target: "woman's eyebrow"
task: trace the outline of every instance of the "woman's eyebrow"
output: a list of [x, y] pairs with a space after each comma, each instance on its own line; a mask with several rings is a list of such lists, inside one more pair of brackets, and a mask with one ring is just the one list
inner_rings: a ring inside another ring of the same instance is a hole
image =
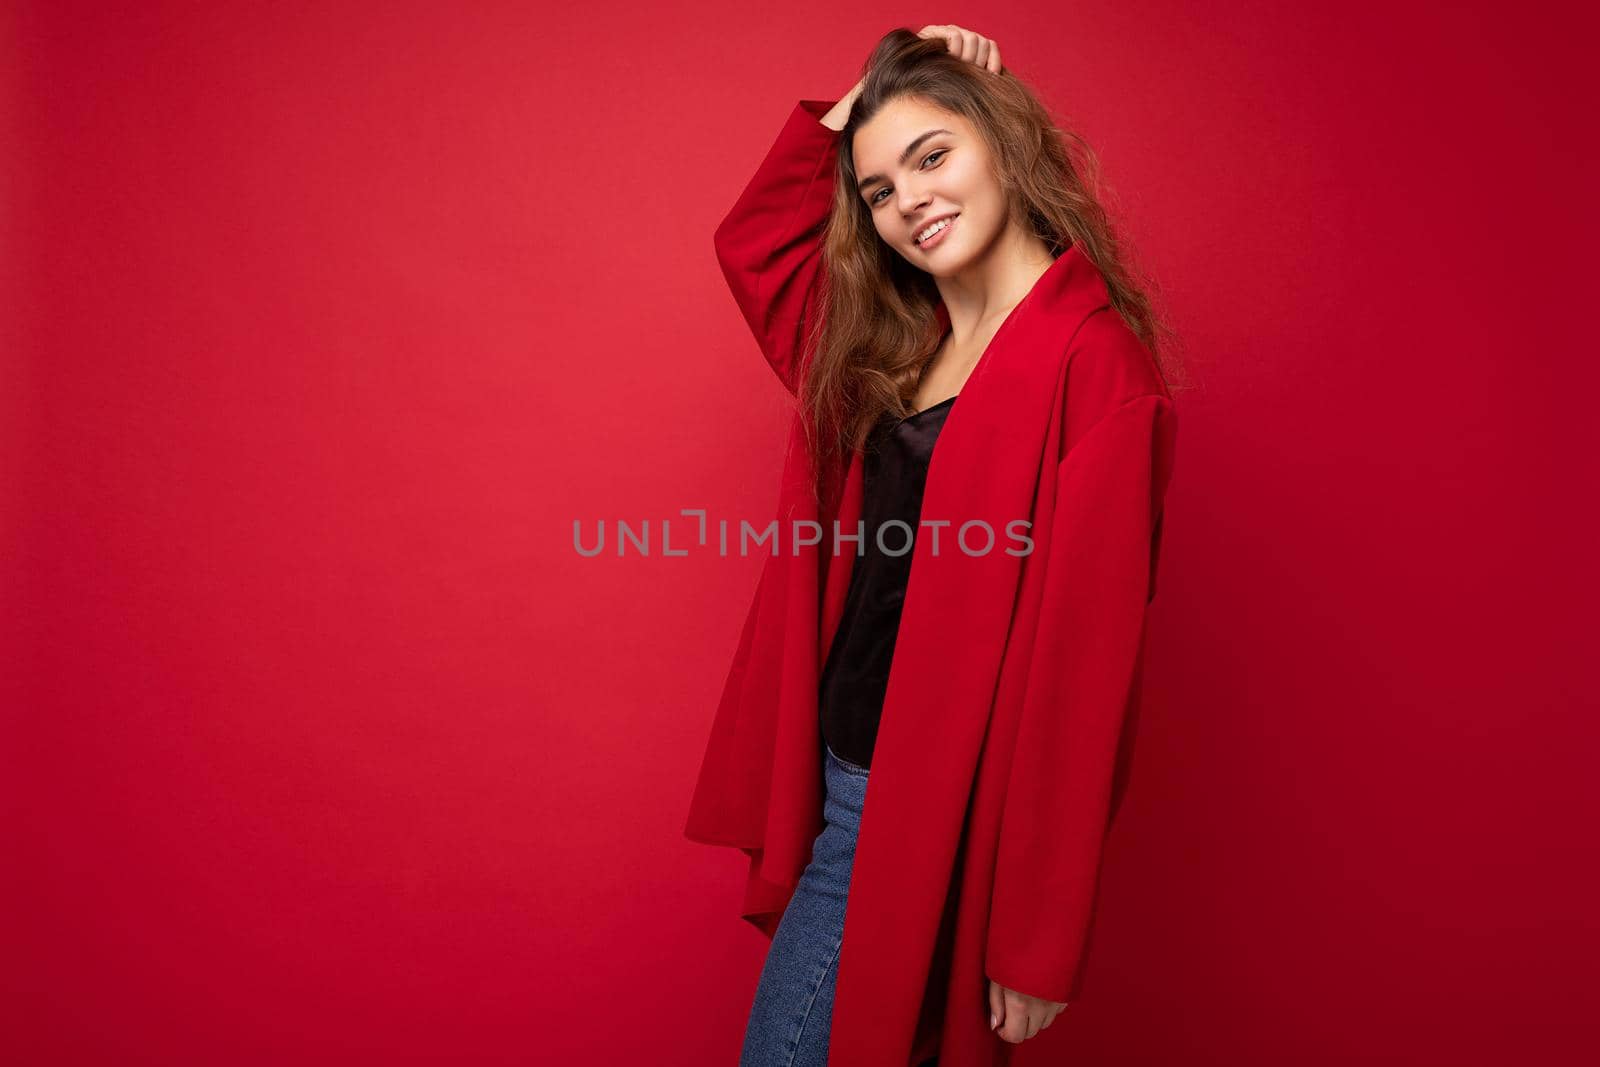
[[[899, 157], [898, 164], [903, 165], [919, 146], [929, 139], [939, 134], [952, 134], [949, 130], [940, 128], [928, 131], [918, 136], [910, 142]], [[885, 176], [881, 174], [874, 174], [862, 179], [858, 184], [858, 192], [864, 191], [867, 186], [873, 183], [885, 180]]]

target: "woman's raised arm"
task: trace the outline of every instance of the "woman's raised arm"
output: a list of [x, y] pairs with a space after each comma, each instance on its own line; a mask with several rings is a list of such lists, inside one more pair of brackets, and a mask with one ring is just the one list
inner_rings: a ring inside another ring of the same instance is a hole
[[832, 203], [839, 134], [861, 87], [859, 83], [840, 101], [799, 100], [749, 183], [714, 233], [715, 252], [733, 295], [765, 357], [790, 393], [797, 393], [803, 372], [802, 355], [816, 309], [821, 269], [821, 237]]

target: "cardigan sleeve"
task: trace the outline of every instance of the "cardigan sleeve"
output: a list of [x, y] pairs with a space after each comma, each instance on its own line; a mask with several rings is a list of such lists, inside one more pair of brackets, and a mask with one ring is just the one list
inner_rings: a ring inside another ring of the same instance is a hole
[[1113, 810], [1113, 779], [1125, 718], [1137, 692], [1147, 603], [1152, 595], [1162, 502], [1171, 468], [1177, 418], [1167, 395], [1140, 395], [1123, 402], [1084, 433], [1059, 462], [1038, 629], [1001, 819], [985, 958], [987, 977], [1012, 990], [1057, 1002], [1076, 1000], [1098, 879], [1103, 841]]
[[819, 121], [834, 105], [834, 101], [802, 100], [797, 103], [756, 172], [714, 233], [715, 252], [734, 298], [767, 360], [790, 393], [797, 393], [803, 372], [802, 358], [815, 313], [822, 265], [821, 246], [823, 231], [831, 209], [839, 133]]

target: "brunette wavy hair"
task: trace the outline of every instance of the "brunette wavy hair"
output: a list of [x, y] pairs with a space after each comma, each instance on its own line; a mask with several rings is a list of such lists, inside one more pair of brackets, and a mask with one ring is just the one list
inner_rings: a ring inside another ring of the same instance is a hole
[[882, 37], [867, 60], [862, 89], [839, 136], [834, 201], [823, 238], [817, 314], [806, 346], [811, 352], [799, 392], [812, 460], [812, 490], [820, 503], [840, 491], [850, 452], [862, 446], [873, 424], [885, 414], [907, 417], [920, 373], [934, 356], [942, 336], [935, 310], [940, 297], [932, 276], [908, 263], [882, 240], [859, 192], [852, 149], [855, 132], [892, 100], [909, 96], [965, 117], [986, 141], [1014, 220], [1033, 231], [1057, 257], [1074, 243], [1104, 279], [1112, 306], [1151, 353], [1165, 381], [1179, 369], [1166, 358], [1173, 336], [1154, 307], [1153, 286], [1134, 271], [1103, 206], [1097, 157], [1080, 135], [1058, 124], [1030, 89], [1008, 72], [997, 75], [949, 53], [944, 38], [925, 38], [899, 27]]

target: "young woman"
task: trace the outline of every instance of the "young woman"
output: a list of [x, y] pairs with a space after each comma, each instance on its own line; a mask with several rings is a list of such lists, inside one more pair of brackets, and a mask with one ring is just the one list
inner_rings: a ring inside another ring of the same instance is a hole
[[866, 1067], [1053, 1062], [1044, 1033], [1079, 990], [1104, 835], [1120, 800], [1176, 430], [1158, 320], [1125, 263], [1094, 189], [1093, 155], [1005, 71], [995, 42], [954, 25], [886, 34], [858, 84], [839, 102], [801, 100], [715, 237], [717, 255], [740, 308], [779, 379], [798, 397], [776, 533], [714, 723], [685, 832], [693, 840], [740, 848], [751, 860], [741, 914], [772, 939], [747, 1023], [742, 1067]]

